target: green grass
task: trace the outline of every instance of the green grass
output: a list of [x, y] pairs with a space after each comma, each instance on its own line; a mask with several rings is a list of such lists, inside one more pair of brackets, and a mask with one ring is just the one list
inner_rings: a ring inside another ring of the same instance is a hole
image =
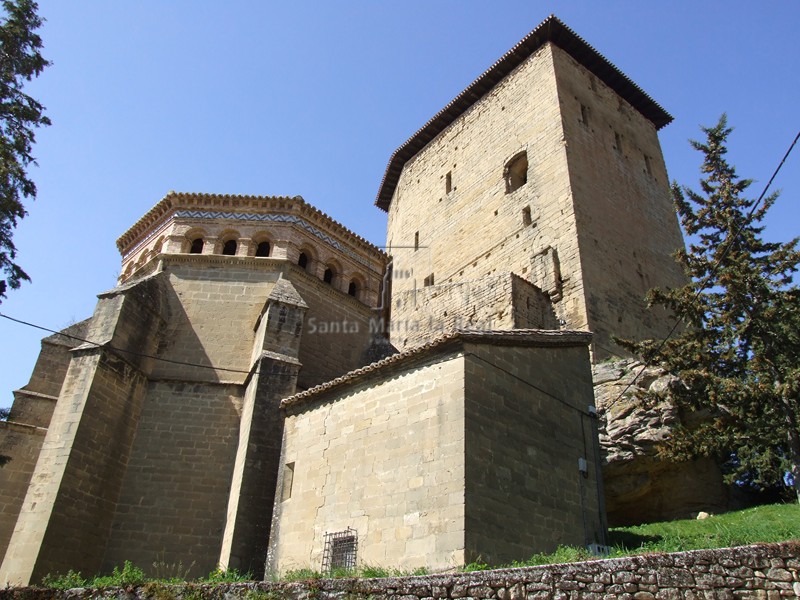
[[609, 543], [614, 549], [614, 555], [648, 552], [674, 552], [698, 549], [719, 548], [751, 544], [759, 542], [777, 542], [800, 538], [800, 504], [776, 504], [756, 507], [712, 516], [702, 520], [681, 520], [611, 529]]
[[[763, 506], [712, 516], [703, 520], [681, 520], [612, 529], [609, 534], [610, 558], [645, 553], [665, 553], [701, 549], [720, 548], [750, 544], [800, 540], [800, 504], [776, 504]], [[78, 573], [70, 571], [65, 575], [45, 576], [43, 583], [46, 587], [65, 589], [75, 587], [100, 587], [134, 585], [147, 582], [176, 583], [189, 571], [180, 563], [169, 565], [155, 563], [157, 578], [147, 578], [143, 571], [126, 561], [122, 569], [116, 568], [110, 576], [85, 579]], [[518, 567], [575, 562], [597, 558], [584, 549], [561, 546], [554, 553], [534, 555], [527, 560], [512, 563], [509, 567]], [[396, 577], [428, 574], [427, 570], [421, 568], [411, 572], [368, 565], [363, 565], [355, 569], [336, 571], [331, 577]], [[197, 583], [215, 583], [253, 580], [251, 574], [241, 574], [234, 570], [224, 571], [217, 569]], [[277, 581], [308, 581], [323, 578], [321, 573], [307, 568], [284, 573]], [[494, 568], [478, 560], [462, 568], [465, 572]]]
[[[120, 587], [150, 583], [167, 584], [175, 584], [187, 582], [188, 569], [184, 569], [182, 563], [164, 566], [163, 562], [153, 564], [157, 574], [153, 577], [148, 577], [142, 569], [133, 565], [130, 561], [125, 561], [122, 569], [115, 567], [110, 575], [98, 575], [91, 578], [84, 578], [80, 573], [71, 570], [66, 574], [47, 574], [42, 580], [42, 587], [61, 589], [69, 589], [79, 587], [99, 588]], [[217, 568], [204, 578], [196, 580], [197, 583], [216, 583], [250, 581], [254, 580], [251, 573], [240, 574], [236, 569], [224, 570]]]
[[[757, 507], [714, 516], [701, 520], [681, 520], [610, 529], [608, 542], [611, 549], [609, 557], [613, 558], [645, 553], [666, 553], [693, 550], [731, 547], [759, 543], [780, 542], [790, 540], [800, 540], [800, 504], [777, 504]], [[536, 554], [524, 561], [516, 561], [507, 567], [520, 567], [577, 562], [600, 558], [592, 555], [584, 548], [561, 546], [552, 554]], [[477, 562], [464, 567], [463, 571], [470, 571], [496, 568]]]

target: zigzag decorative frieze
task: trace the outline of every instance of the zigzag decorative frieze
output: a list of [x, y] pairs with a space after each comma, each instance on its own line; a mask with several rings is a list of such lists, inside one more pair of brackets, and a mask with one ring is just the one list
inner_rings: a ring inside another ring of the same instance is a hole
[[327, 244], [345, 254], [360, 264], [370, 268], [370, 263], [328, 235], [318, 229], [301, 218], [294, 215], [278, 214], [261, 214], [230, 212], [220, 212], [204, 210], [194, 210], [182, 209], [174, 212], [161, 227], [151, 232], [132, 248], [123, 255], [123, 261], [137, 251], [176, 218], [203, 219], [220, 219], [259, 222], [287, 223], [296, 224]]

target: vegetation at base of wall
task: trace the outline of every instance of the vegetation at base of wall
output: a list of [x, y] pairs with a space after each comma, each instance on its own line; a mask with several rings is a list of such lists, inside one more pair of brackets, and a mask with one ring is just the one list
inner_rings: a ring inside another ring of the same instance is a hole
[[[712, 515], [705, 519], [680, 520], [611, 529], [609, 536], [610, 557], [614, 558], [645, 553], [666, 553], [702, 549], [721, 548], [759, 543], [769, 543], [800, 539], [800, 507], [796, 504], [774, 504], [717, 515]], [[66, 575], [46, 576], [42, 583], [46, 587], [65, 589], [81, 587], [121, 587], [144, 584], [150, 586], [151, 596], [159, 600], [168, 600], [174, 596], [169, 584], [186, 583], [174, 576], [183, 569], [182, 564], [166, 565], [162, 570], [163, 578], [148, 578], [142, 570], [126, 561], [122, 568], [115, 568], [111, 575], [86, 579], [79, 573], [70, 570]], [[336, 570], [329, 576], [308, 568], [289, 571], [274, 580], [282, 582], [312, 581], [328, 577], [337, 578], [347, 577], [376, 578], [428, 575], [429, 571], [423, 568], [407, 571], [372, 565], [362, 565], [356, 568]], [[574, 562], [603, 558], [591, 554], [584, 548], [561, 546], [555, 552], [547, 554], [535, 554], [525, 561], [516, 561], [504, 567], [521, 567]], [[195, 584], [253, 581], [252, 574], [240, 574], [235, 570], [216, 569], [204, 578], [197, 580]], [[271, 600], [279, 596], [271, 592], [250, 590], [247, 597], [253, 600]], [[479, 559], [463, 567], [463, 571], [477, 571], [501, 567], [489, 565]], [[185, 589], [181, 598], [190, 599], [194, 592]]]
[[[195, 565], [195, 560], [188, 567], [183, 565], [182, 560], [175, 563], [167, 563], [164, 559], [152, 562], [153, 571], [153, 575], [152, 579], [166, 583], [179, 583], [188, 581], [188, 574]], [[218, 573], [217, 569], [211, 574]]]
[[[185, 583], [189, 581], [186, 576], [194, 563], [188, 567], [184, 569], [182, 562], [167, 565], [164, 561], [153, 563], [156, 576], [148, 577], [142, 569], [133, 565], [130, 561], [125, 561], [122, 569], [115, 567], [110, 575], [99, 575], [86, 579], [78, 572], [71, 570], [64, 574], [47, 574], [42, 581], [42, 586], [57, 589], [69, 589], [83, 587], [93, 588], [122, 587], [134, 585], [150, 585], [154, 590], [159, 586]], [[199, 584], [208, 583], [229, 583], [253, 581], [252, 573], [240, 573], [235, 569], [225, 570], [217, 568], [204, 578], [194, 581]]]
[[203, 583], [215, 583], [234, 582], [253, 581], [254, 579], [252, 572], [240, 573], [235, 569], [223, 569], [219, 566], [205, 578], [199, 581]]
[[421, 567], [411, 570], [404, 570], [373, 565], [361, 565], [352, 569], [334, 569], [329, 575], [323, 575], [321, 572], [306, 568], [287, 571], [278, 577], [274, 578], [275, 581], [291, 582], [304, 581], [326, 578], [382, 578], [393, 577], [422, 576], [431, 573], [427, 568]]

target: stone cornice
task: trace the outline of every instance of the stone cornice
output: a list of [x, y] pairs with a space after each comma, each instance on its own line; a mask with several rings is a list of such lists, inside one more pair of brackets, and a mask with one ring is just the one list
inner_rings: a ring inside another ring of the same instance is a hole
[[214, 213], [213, 218], [225, 218], [257, 221], [261, 220], [270, 221], [268, 217], [262, 219], [258, 216], [275, 215], [295, 216], [300, 219], [310, 228], [318, 230], [325, 235], [337, 238], [346, 244], [369, 255], [376, 261], [384, 263], [389, 259], [384, 252], [340, 223], [306, 202], [302, 197], [232, 195], [176, 192], [171, 191], [122, 235], [117, 239], [117, 246], [122, 256], [127, 256], [144, 241], [151, 238], [154, 233], [175, 216], [178, 211], [193, 211], [200, 215]]

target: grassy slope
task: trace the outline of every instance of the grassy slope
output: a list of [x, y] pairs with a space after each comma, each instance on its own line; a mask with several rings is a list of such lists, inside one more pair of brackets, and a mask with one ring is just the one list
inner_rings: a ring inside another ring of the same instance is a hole
[[631, 527], [611, 529], [609, 543], [619, 552], [634, 553], [638, 551], [657, 552], [672, 552], [696, 549], [714, 548], [744, 545], [760, 542], [776, 542], [800, 538], [800, 504], [776, 504], [761, 506], [714, 516], [701, 520], [684, 520], [656, 523]]

